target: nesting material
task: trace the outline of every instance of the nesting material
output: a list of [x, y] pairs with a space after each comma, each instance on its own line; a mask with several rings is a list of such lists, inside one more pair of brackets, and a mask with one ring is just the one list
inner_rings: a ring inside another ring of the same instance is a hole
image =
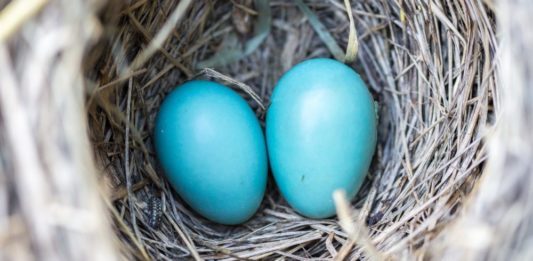
[[[100, 33], [100, 41], [89, 48], [82, 61], [79, 52], [68, 68], [48, 61], [54, 68], [65, 70], [83, 65], [86, 100], [84, 110], [76, 114], [87, 119], [90, 143], [67, 143], [66, 147], [75, 151], [93, 150], [97, 169], [79, 177], [98, 176], [104, 200], [111, 216], [120, 254], [126, 258], [153, 259], [289, 259], [384, 259], [393, 257], [420, 258], [442, 253], [446, 241], [441, 238], [464, 208], [473, 188], [483, 172], [487, 154], [484, 140], [500, 109], [495, 18], [489, 3], [475, 0], [422, 2], [413, 0], [352, 1], [350, 19], [344, 1], [251, 1], [156, 1], [136, 0], [128, 4], [111, 1], [97, 14], [102, 27], [87, 26], [97, 18], [90, 16], [79, 23]], [[341, 193], [336, 195], [339, 218], [316, 220], [301, 217], [288, 206], [271, 181], [261, 208], [249, 222], [240, 226], [223, 226], [207, 221], [189, 209], [164, 179], [154, 155], [152, 133], [156, 112], [165, 95], [177, 85], [194, 78], [207, 78], [228, 84], [246, 98], [262, 122], [273, 87], [281, 75], [295, 64], [309, 58], [339, 56], [331, 40], [344, 51], [349, 45], [348, 65], [356, 69], [368, 85], [377, 103], [379, 119], [378, 147], [368, 177], [354, 202], [345, 202]], [[0, 114], [0, 142], [9, 139], [5, 126], [5, 114]], [[321, 37], [315, 19], [303, 10], [302, 4], [312, 12], [330, 37]], [[18, 155], [8, 151], [1, 154], [0, 169], [6, 170], [5, 161]], [[85, 187], [76, 179], [57, 186]], [[350, 32], [357, 32], [358, 46], [348, 42]], [[5, 188], [19, 181], [11, 178], [0, 183]], [[111, 238], [102, 223], [102, 232], [94, 237]], [[21, 187], [14, 186], [8, 194], [21, 195]], [[68, 109], [59, 106], [52, 114], [57, 115]], [[94, 186], [89, 188], [94, 199], [98, 189]], [[11, 212], [0, 212], [2, 218], [13, 216]], [[49, 6], [67, 11], [68, 5]], [[15, 69], [25, 72], [24, 61]], [[89, 37], [80, 40], [84, 45], [92, 42]], [[357, 57], [353, 62], [353, 48], [358, 48]], [[23, 216], [35, 214], [30, 212], [15, 212]], [[9, 47], [18, 51], [14, 40]], [[5, 84], [5, 78], [0, 75], [0, 84]], [[1, 48], [0, 60], [6, 59]], [[81, 1], [71, 1], [75, 5], [82, 5]], [[78, 139], [88, 142], [82, 134]], [[203, 66], [214, 67], [203, 71]], [[74, 193], [66, 198], [77, 198]]]
[[[222, 74], [250, 86], [264, 104], [268, 104], [272, 89], [280, 75], [297, 62], [313, 57], [328, 57], [332, 55], [322, 38], [318, 37], [305, 13], [292, 3], [272, 1], [269, 33], [257, 49], [244, 57], [226, 64], [221, 60], [213, 62], [214, 57], [245, 49], [254, 37], [254, 28], [261, 15], [250, 2], [243, 1], [244, 6], [227, 2], [193, 2], [174, 30], [153, 56], [120, 82], [120, 68], [126, 68], [151, 43], [177, 7], [175, 1], [141, 2], [119, 8], [123, 16], [116, 27], [109, 28], [108, 50], [99, 62], [93, 76], [96, 84], [89, 109], [92, 139], [99, 163], [112, 189], [111, 197], [118, 214], [114, 217], [129, 253], [136, 254], [146, 251], [150, 256], [220, 258], [226, 257], [253, 258], [277, 257], [328, 258], [337, 256], [340, 250], [352, 259], [366, 254], [364, 244], [352, 243], [335, 219], [313, 220], [300, 217], [285, 203], [274, 186], [270, 186], [260, 212], [245, 225], [233, 227], [218, 226], [205, 220], [187, 208], [161, 177], [153, 152], [151, 134], [155, 113], [163, 97], [178, 84], [191, 78], [199, 71], [197, 65], [208, 61]], [[482, 138], [491, 119], [493, 99], [497, 98], [494, 64], [496, 41], [494, 34], [494, 20], [489, 9], [484, 4], [474, 1], [452, 3], [444, 2], [425, 4], [405, 1], [399, 5], [394, 1], [375, 3], [353, 3], [352, 10], [359, 35], [358, 61], [349, 64], [357, 69], [369, 85], [378, 104], [380, 117], [378, 150], [367, 182], [352, 205], [357, 210], [356, 223], [368, 225], [367, 241], [383, 255], [419, 255], [431, 241], [456, 215], [483, 167], [485, 156]], [[304, 3], [313, 11], [339, 46], [347, 46], [350, 25], [343, 1]], [[260, 116], [264, 111], [255, 99], [243, 93]], [[251, 18], [239, 20], [234, 17], [237, 13]], [[161, 205], [161, 212], [153, 211], [153, 204]], [[256, 27], [255, 35], [261, 35], [265, 29]], [[161, 222], [150, 222], [160, 214]], [[239, 27], [250, 28], [245, 34]]]

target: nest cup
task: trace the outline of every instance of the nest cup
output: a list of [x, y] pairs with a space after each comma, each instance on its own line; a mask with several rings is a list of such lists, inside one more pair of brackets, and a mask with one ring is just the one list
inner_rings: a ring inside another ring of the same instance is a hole
[[[115, 233], [116, 248], [127, 259], [279, 259], [283, 260], [326, 259], [386, 259], [392, 257], [414, 258], [433, 257], [442, 252], [445, 245], [442, 237], [462, 210], [483, 170], [486, 156], [484, 138], [498, 109], [499, 87], [494, 61], [497, 43], [495, 35], [495, 19], [490, 7], [482, 1], [405, 1], [388, 0], [352, 1], [349, 14], [343, 1], [174, 1], [170, 0], [140, 1], [110, 1], [96, 9], [94, 18], [80, 17], [80, 28], [90, 27], [99, 34], [98, 40], [89, 37], [78, 40], [89, 46], [82, 60], [86, 98], [83, 102], [90, 144], [78, 143], [72, 148], [91, 149], [97, 169], [99, 183]], [[346, 62], [364, 78], [377, 104], [379, 119], [377, 148], [369, 174], [356, 198], [341, 210], [339, 217], [318, 220], [303, 218], [288, 206], [271, 180], [259, 211], [247, 223], [237, 226], [221, 226], [206, 220], [190, 209], [173, 190], [165, 179], [156, 159], [152, 142], [155, 116], [164, 97], [176, 86], [195, 78], [213, 79], [236, 90], [246, 99], [264, 125], [264, 114], [275, 84], [282, 74], [296, 64], [310, 58], [339, 56], [338, 50], [347, 48], [350, 32], [356, 29], [359, 48], [356, 61]], [[66, 6], [77, 1], [46, 7], [44, 15], [52, 17], [54, 8], [63, 8], [59, 15], [69, 17]], [[350, 15], [356, 28], [350, 28]]]
[[[336, 218], [320, 220], [307, 219], [298, 215], [287, 205], [271, 181], [259, 212], [248, 222], [239, 226], [221, 226], [207, 221], [189, 209], [163, 178], [154, 155], [152, 136], [155, 115], [164, 96], [178, 85], [192, 78], [208, 78], [228, 84], [241, 93], [260, 116], [264, 113], [263, 104], [267, 104], [277, 79], [293, 65], [308, 58], [333, 56], [328, 41], [316, 33], [313, 18], [294, 2], [271, 1], [266, 8], [257, 1], [230, 2], [226, 1], [140, 1], [114, 8], [122, 15], [105, 22], [104, 42], [94, 50], [103, 52], [89, 76], [97, 83], [88, 103], [90, 134], [98, 163], [109, 187], [116, 227], [125, 251], [131, 255], [176, 259], [183, 258], [328, 258], [344, 256], [352, 259], [403, 254], [409, 256], [424, 252], [428, 245], [453, 219], [483, 167], [483, 127], [490, 124], [492, 93], [496, 87], [494, 71], [486, 65], [492, 60], [495, 46], [493, 17], [487, 7], [475, 1], [429, 5], [406, 1], [400, 5], [393, 1], [357, 1], [351, 4], [359, 41], [358, 60], [348, 64], [361, 74], [377, 102], [379, 110], [379, 143], [369, 175], [352, 206], [356, 210], [352, 220], [360, 228], [354, 237], [339, 226]], [[339, 46], [347, 47], [350, 29], [344, 2], [319, 1], [303, 4], [311, 10]], [[141, 63], [135, 64], [180, 7], [186, 9], [168, 37]], [[249, 50], [250, 41], [262, 36], [260, 44]], [[264, 26], [264, 11], [270, 20]], [[243, 86], [249, 86], [252, 91], [242, 92]], [[200, 70], [208, 65], [216, 70]], [[449, 16], [456, 20], [451, 25]]]

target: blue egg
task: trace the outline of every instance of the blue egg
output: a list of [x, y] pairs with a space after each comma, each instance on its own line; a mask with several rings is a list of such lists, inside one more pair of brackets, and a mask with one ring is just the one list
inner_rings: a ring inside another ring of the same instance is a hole
[[254, 113], [245, 100], [228, 87], [214, 82], [197, 80], [188, 82], [173, 90], [164, 100], [157, 115], [154, 133], [155, 147], [159, 161], [170, 183], [180, 196], [196, 211], [208, 219], [218, 223], [231, 225], [241, 223], [249, 219], [259, 208], [266, 188], [268, 165], [264, 137], [259, 123]]
[[349, 67], [335, 60], [319, 58], [307, 60], [297, 65], [283, 75], [274, 89], [266, 121], [266, 134], [269, 157], [274, 178], [282, 194], [289, 204], [299, 213], [310, 218], [326, 218], [332, 216], [336, 213], [332, 195], [336, 189], [344, 189], [351, 200], [360, 188], [368, 171], [376, 145], [377, 136], [375, 110], [372, 96], [358, 74]]

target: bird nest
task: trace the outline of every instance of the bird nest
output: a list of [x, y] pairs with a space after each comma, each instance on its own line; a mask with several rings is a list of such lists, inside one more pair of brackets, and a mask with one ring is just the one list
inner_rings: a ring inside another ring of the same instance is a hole
[[[68, 103], [58, 103], [52, 112], [58, 116], [45, 122], [62, 124], [62, 131], [36, 137], [59, 145], [52, 155], [61, 155], [65, 162], [94, 157], [96, 170], [91, 167], [80, 172], [96, 177], [118, 240], [113, 244], [126, 258], [174, 260], [185, 259], [353, 259], [367, 258], [374, 259], [427, 257], [439, 252], [440, 235], [448, 229], [461, 211], [484, 170], [486, 151], [484, 139], [498, 109], [498, 83], [495, 56], [497, 46], [494, 14], [487, 4], [477, 0], [454, 1], [352, 1], [349, 13], [344, 1], [205, 1], [137, 0], [127, 4], [114, 1], [99, 7], [92, 1], [71, 1], [89, 10], [100, 10], [97, 17], [66, 8], [70, 3], [56, 3], [45, 8], [38, 21], [49, 21], [52, 29], [75, 18], [73, 31], [80, 37], [60, 47], [63, 55], [50, 57], [30, 55], [64, 71], [48, 70], [32, 79], [50, 83], [66, 78], [64, 83], [84, 86], [85, 96], [77, 94], [76, 114], [70, 115]], [[263, 123], [265, 111], [275, 84], [282, 74], [298, 62], [315, 57], [331, 57], [344, 60], [362, 76], [377, 104], [379, 120], [377, 149], [367, 178], [355, 199], [347, 204], [341, 200], [338, 218], [310, 219], [301, 216], [288, 206], [271, 179], [260, 209], [247, 223], [236, 226], [217, 225], [201, 217], [185, 204], [165, 180], [154, 153], [152, 132], [156, 113], [165, 95], [178, 85], [193, 78], [212, 79], [234, 88], [247, 100]], [[61, 180], [83, 165], [77, 161], [62, 170], [62, 177], [54, 181], [54, 191], [67, 197], [97, 199], [95, 186], [82, 186], [84, 179], [67, 178], [71, 187], [63, 191]], [[32, 205], [19, 196], [11, 213], [38, 215], [31, 210]], [[23, 32], [9, 44], [32, 50], [29, 36]], [[53, 49], [52, 39], [62, 39], [60, 35], [47, 35], [38, 30], [48, 24], [36, 24], [34, 30]], [[90, 143], [69, 139], [73, 133], [83, 133], [86, 126]], [[104, 207], [92, 201], [73, 199], [72, 205]], [[39, 100], [40, 96], [29, 89], [27, 105]], [[20, 228], [25, 232], [40, 221], [31, 219]], [[49, 91], [60, 101], [63, 94], [60, 88]], [[84, 69], [68, 68], [68, 62], [81, 63]], [[13, 54], [10, 60], [15, 62], [27, 56]], [[11, 139], [6, 130], [0, 137], [0, 141]], [[74, 210], [60, 208], [59, 213], [79, 213]], [[46, 151], [37, 151], [36, 157], [47, 158]], [[9, 53], [9, 49], [0, 49], [0, 59]], [[10, 182], [28, 182], [21, 178], [11, 177]], [[6, 193], [16, 193], [24, 188], [16, 187]], [[81, 152], [71, 153], [70, 148], [81, 148]], [[33, 64], [28, 60], [20, 60], [19, 64]], [[24, 69], [14, 67], [13, 75]], [[72, 131], [68, 124], [79, 124]], [[51, 247], [40, 243], [40, 250]], [[356, 60], [349, 56], [357, 50]], [[96, 210], [93, 215], [106, 216]], [[73, 51], [67, 47], [80, 45]], [[108, 235], [104, 228], [100, 235]], [[59, 18], [46, 18], [54, 14]]]

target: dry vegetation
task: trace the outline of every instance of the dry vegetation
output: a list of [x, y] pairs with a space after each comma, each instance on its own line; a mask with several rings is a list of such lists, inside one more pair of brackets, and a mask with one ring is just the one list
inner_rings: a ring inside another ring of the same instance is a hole
[[[6, 44], [0, 44], [0, 144], [0, 179], [0, 248], [8, 249], [6, 257], [21, 257], [30, 248], [35, 257], [76, 259], [97, 254], [109, 258], [115, 257], [115, 248], [126, 258], [173, 260], [182, 259], [342, 259], [437, 258], [442, 256], [483, 258], [487, 254], [497, 259], [512, 255], [514, 243], [499, 252], [496, 242], [511, 240], [533, 215], [530, 210], [484, 222], [487, 206], [498, 205], [499, 214], [515, 201], [523, 203], [515, 207], [528, 209], [526, 195], [518, 201], [510, 196], [504, 205], [485, 195], [498, 195], [502, 174], [506, 169], [528, 176], [527, 157], [508, 158], [497, 151], [511, 154], [524, 140], [533, 141], [527, 132], [513, 132], [512, 125], [494, 135], [496, 142], [488, 154], [485, 139], [501, 110], [500, 64], [493, 3], [478, 0], [450, 1], [381, 0], [353, 1], [351, 6], [359, 41], [357, 60], [350, 63], [364, 78], [378, 104], [380, 121], [378, 149], [367, 181], [350, 207], [354, 209], [352, 222], [344, 222], [341, 228], [337, 219], [313, 220], [300, 217], [287, 205], [271, 181], [260, 211], [246, 225], [230, 227], [217, 225], [205, 220], [189, 209], [172, 190], [162, 176], [154, 154], [151, 136], [155, 114], [164, 96], [177, 85], [191, 78], [212, 78], [238, 89], [262, 119], [273, 87], [281, 74], [296, 63], [309, 58], [340, 56], [334, 45], [344, 48], [348, 45], [350, 22], [343, 1], [246, 1], [133, 1], [128, 4], [110, 0], [98, 14], [98, 24], [92, 1], [51, 1], [41, 13], [32, 19]], [[516, 88], [508, 90], [523, 98], [507, 116], [530, 117], [529, 101], [533, 99], [526, 86], [530, 79], [528, 59], [523, 59], [519, 76], [512, 82], [513, 69], [502, 70], [504, 78]], [[527, 11], [516, 22], [509, 14], [524, 7], [509, 1], [502, 33], [527, 31]], [[510, 223], [514, 233], [503, 233], [500, 241], [481, 241], [494, 234], [483, 234], [484, 227], [505, 229]], [[102, 194], [117, 237], [109, 233], [98, 192]], [[513, 67], [512, 59], [520, 59], [521, 52], [504, 52], [506, 66]], [[485, 172], [487, 154], [495, 159], [487, 178], [478, 182]], [[330, 33], [329, 38], [316, 33], [317, 21]], [[486, 224], [482, 229], [469, 232], [464, 229], [476, 222]], [[526, 51], [528, 44], [519, 41], [509, 46]], [[528, 193], [529, 185], [516, 180], [509, 187], [524, 187]], [[526, 163], [523, 168], [509, 169], [515, 160]], [[517, 138], [511, 145], [502, 141], [507, 134]], [[456, 224], [452, 223], [462, 212], [465, 216]], [[57, 224], [51, 225], [50, 220], [62, 215]], [[353, 213], [342, 211], [344, 221]], [[318, 19], [304, 12], [307, 6]], [[470, 193], [475, 185], [481, 193]], [[476, 195], [469, 205], [464, 202]], [[206, 65], [216, 70], [202, 70]]]
[[[352, 258], [360, 257], [361, 251], [349, 249], [351, 244], [335, 220], [309, 220], [296, 215], [282, 199], [274, 187], [270, 188], [260, 212], [244, 226], [220, 227], [206, 221], [187, 209], [160, 177], [153, 153], [150, 136], [154, 115], [163, 96], [178, 84], [194, 76], [197, 71], [197, 64], [209, 63], [222, 73], [252, 87], [266, 105], [276, 80], [282, 73], [296, 63], [309, 57], [331, 56], [322, 39], [315, 34], [307, 18], [294, 4], [271, 1], [272, 19], [270, 33], [259, 48], [243, 59], [224, 65], [228, 56], [218, 62], [211, 59], [227, 46], [245, 45], [253, 36], [251, 28], [261, 17], [229, 2], [206, 2], [192, 4], [170, 37], [147, 63], [139, 67], [128, 81], [109, 85], [150, 42], [177, 7], [173, 1], [160, 1], [119, 8], [124, 14], [108, 43], [109, 50], [99, 62], [98, 87], [93, 92], [90, 113], [91, 134], [100, 165], [115, 188], [125, 188], [129, 179], [136, 192], [112, 194], [117, 212], [118, 226], [132, 253], [142, 253], [141, 247], [152, 256], [174, 258], [189, 256], [258, 258], [263, 257], [303, 257], [328, 258], [337, 255], [344, 244]], [[406, 1], [399, 7], [395, 2], [383, 3], [377, 2], [354, 3], [353, 10], [357, 21], [360, 45], [358, 62], [353, 64], [367, 81], [379, 105], [380, 125], [380, 143], [369, 181], [354, 204], [360, 210], [357, 218], [368, 224], [371, 241], [384, 255], [397, 255], [407, 248], [411, 257], [452, 219], [480, 170], [485, 157], [482, 138], [491, 113], [492, 98], [496, 93], [494, 53], [496, 45], [493, 17], [481, 2], [417, 4]], [[342, 2], [319, 1], [309, 5], [340, 45], [346, 47], [350, 23]], [[235, 13], [252, 17], [239, 20]], [[161, 204], [163, 214], [152, 210]], [[157, 215], [162, 215], [161, 222], [153, 222]], [[125, 145], [126, 134], [131, 137]]]

